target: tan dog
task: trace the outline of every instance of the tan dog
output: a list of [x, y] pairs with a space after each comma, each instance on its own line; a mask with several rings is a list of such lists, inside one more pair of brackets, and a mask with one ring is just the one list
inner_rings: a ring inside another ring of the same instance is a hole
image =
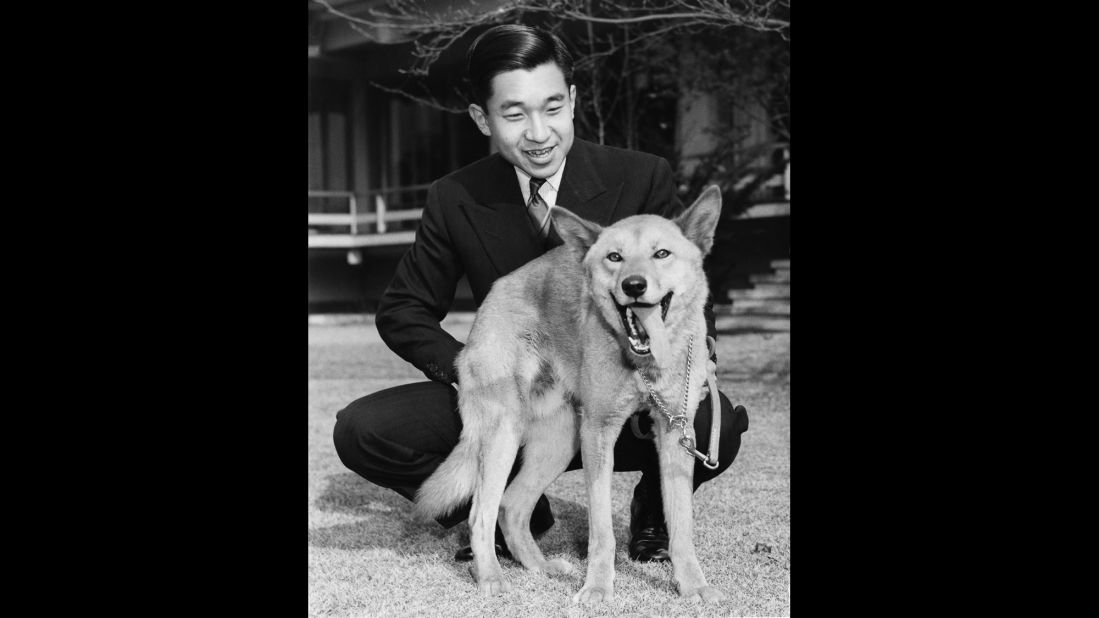
[[[721, 206], [719, 188], [709, 186], [689, 209], [673, 221], [654, 215], [634, 215], [605, 228], [557, 207], [553, 210], [556, 229], [566, 243], [498, 280], [478, 311], [467, 344], [457, 359], [460, 415], [464, 424], [458, 445], [417, 493], [417, 511], [432, 518], [449, 512], [473, 496], [470, 520], [473, 572], [480, 590], [491, 594], [510, 590], [493, 549], [498, 510], [505, 540], [514, 557], [530, 570], [567, 574], [573, 567], [563, 559], [545, 560], [527, 526], [539, 495], [566, 469], [580, 443], [589, 494], [589, 565], [586, 582], [573, 601], [594, 602], [613, 599], [615, 541], [612, 526], [611, 483], [614, 444], [627, 418], [637, 410], [652, 408], [673, 574], [681, 596], [717, 602], [724, 594], [707, 584], [693, 546], [692, 484], [694, 459], [678, 442], [681, 436], [653, 402], [646, 379], [671, 414], [685, 414], [687, 431], [693, 439], [693, 420], [706, 376], [706, 327], [703, 311], [708, 289], [701, 262], [711, 248]], [[521, 446], [523, 464], [509, 486], [506, 481]]]

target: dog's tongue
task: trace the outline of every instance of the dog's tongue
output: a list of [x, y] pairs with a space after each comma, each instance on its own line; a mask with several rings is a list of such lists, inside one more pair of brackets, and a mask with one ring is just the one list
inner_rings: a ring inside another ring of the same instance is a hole
[[635, 306], [631, 308], [648, 336], [649, 340], [650, 351], [658, 365], [663, 365], [669, 355], [669, 344], [666, 336], [662, 314], [661, 307], [659, 302], [652, 307], [641, 307]]

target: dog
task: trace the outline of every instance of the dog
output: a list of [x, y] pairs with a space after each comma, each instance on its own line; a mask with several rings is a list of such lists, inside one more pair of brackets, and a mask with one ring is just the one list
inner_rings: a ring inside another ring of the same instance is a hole
[[[457, 357], [459, 410], [463, 426], [457, 446], [417, 492], [415, 510], [432, 519], [450, 512], [473, 496], [469, 521], [474, 562], [471, 570], [481, 592], [496, 594], [511, 590], [493, 550], [497, 517], [510, 553], [528, 570], [565, 575], [575, 570], [565, 559], [545, 560], [527, 525], [538, 497], [567, 467], [580, 447], [589, 497], [589, 565], [584, 585], [572, 601], [590, 603], [613, 600], [615, 541], [612, 526], [611, 483], [614, 444], [624, 424], [636, 410], [652, 410], [673, 576], [680, 596], [718, 602], [725, 595], [708, 584], [697, 560], [693, 542], [692, 485], [694, 459], [678, 441], [685, 430], [676, 428], [654, 403], [654, 392], [668, 412], [686, 415], [685, 429], [693, 434], [693, 419], [707, 376], [705, 305], [709, 287], [701, 264], [711, 249], [721, 207], [721, 191], [711, 185], [675, 220], [648, 214], [630, 216], [604, 228], [557, 206], [551, 213], [562, 244], [497, 281], [478, 310], [467, 343]], [[510, 484], [506, 483], [521, 446], [523, 464]]]

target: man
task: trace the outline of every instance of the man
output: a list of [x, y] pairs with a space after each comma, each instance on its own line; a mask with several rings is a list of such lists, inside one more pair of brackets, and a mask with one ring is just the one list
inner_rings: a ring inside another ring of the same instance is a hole
[[[471, 87], [470, 116], [497, 152], [433, 183], [416, 238], [400, 263], [375, 315], [379, 333], [392, 350], [422, 371], [431, 381], [399, 386], [359, 398], [338, 413], [333, 438], [342, 463], [367, 479], [413, 500], [416, 491], [458, 442], [461, 426], [457, 405], [455, 358], [463, 346], [439, 326], [452, 304], [458, 279], [466, 275], [478, 306], [496, 280], [560, 243], [548, 212], [557, 205], [603, 225], [639, 213], [671, 215], [678, 207], [671, 168], [664, 159], [647, 154], [600, 146], [574, 138], [573, 119], [576, 97], [571, 54], [556, 35], [524, 26], [506, 25], [490, 28], [475, 40], [466, 56]], [[668, 561], [667, 536], [661, 504], [658, 463], [651, 437], [641, 427], [652, 422], [647, 416], [626, 426], [615, 446], [615, 470], [643, 470], [631, 504], [629, 555], [633, 560]], [[698, 463], [694, 475], [695, 488], [729, 467], [740, 446], [740, 435], [748, 426], [747, 415], [720, 394], [722, 421], [719, 468], [711, 470]], [[695, 421], [697, 444], [709, 444], [712, 394], [701, 403]], [[555, 522], [544, 494], [532, 514], [531, 531], [540, 536]], [[468, 518], [468, 505], [439, 522], [448, 528]], [[496, 553], [509, 554], [498, 528]], [[458, 550], [455, 560], [472, 560], [469, 547]], [[708, 312], [709, 332], [714, 335], [712, 312]], [[568, 469], [583, 465], [578, 454]]]

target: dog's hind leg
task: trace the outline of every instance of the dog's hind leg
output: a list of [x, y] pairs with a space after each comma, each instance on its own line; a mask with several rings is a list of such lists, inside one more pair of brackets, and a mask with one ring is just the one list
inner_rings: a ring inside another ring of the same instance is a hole
[[478, 584], [478, 588], [482, 593], [495, 594], [510, 591], [510, 585], [505, 579], [494, 549], [497, 516], [502, 496], [519, 447], [519, 433], [514, 417], [496, 417], [501, 419], [492, 432], [483, 436], [480, 457], [480, 482], [474, 494], [469, 521], [474, 562], [471, 571]]
[[584, 586], [573, 598], [573, 602], [594, 603], [613, 600], [615, 539], [613, 531], [611, 493], [611, 479], [614, 462], [613, 447], [622, 427], [624, 417], [610, 418], [603, 416], [593, 416], [585, 409], [581, 422], [581, 447], [589, 500], [589, 525], [588, 568]]
[[678, 442], [679, 432], [661, 423], [662, 427], [656, 430], [664, 513], [669, 535], [669, 553], [673, 568], [673, 575], [680, 595], [686, 599], [714, 602], [724, 599], [724, 594], [712, 586], [708, 585], [697, 558], [693, 541], [693, 521], [692, 486], [694, 459]]
[[545, 490], [568, 466], [578, 447], [573, 409], [562, 401], [561, 408], [537, 419], [527, 427], [523, 453], [522, 467], [505, 492], [502, 503], [500, 524], [507, 544], [514, 557], [528, 569], [554, 574], [566, 574], [573, 571], [573, 566], [563, 559], [546, 560], [531, 534], [529, 524], [533, 509], [539, 497]]

